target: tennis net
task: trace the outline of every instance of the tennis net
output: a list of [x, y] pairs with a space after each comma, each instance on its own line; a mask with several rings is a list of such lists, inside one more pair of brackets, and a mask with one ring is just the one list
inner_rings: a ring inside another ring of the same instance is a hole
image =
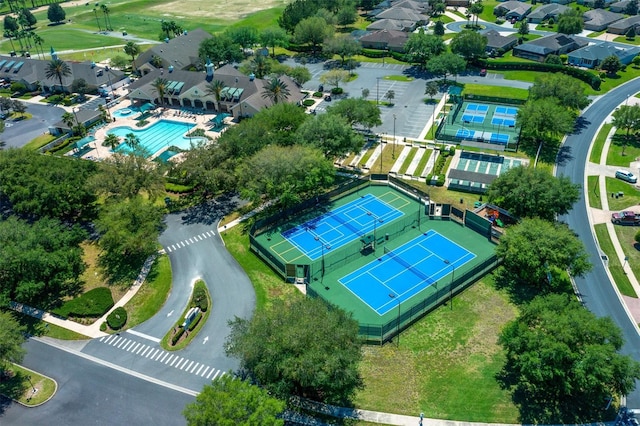
[[418, 277], [423, 281], [430, 281], [430, 277], [424, 274], [415, 268], [410, 264], [396, 254], [391, 250], [384, 246], [384, 253], [389, 255], [389, 257], [405, 267], [408, 270]]

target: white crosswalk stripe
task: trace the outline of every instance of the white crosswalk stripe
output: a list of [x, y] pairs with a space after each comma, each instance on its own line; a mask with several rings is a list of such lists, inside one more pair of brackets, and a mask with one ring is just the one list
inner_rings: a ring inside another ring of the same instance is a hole
[[170, 362], [174, 357], [176, 355], [171, 354], [165, 363], [165, 364], [169, 364], [169, 360]]
[[128, 342], [128, 339], [120, 339], [121, 341], [117, 346], [117, 348], [119, 348], [124, 344]]
[[139, 354], [141, 350], [143, 350], [146, 346], [147, 345], [142, 345], [136, 352], [136, 354]]
[[170, 366], [173, 366], [175, 362], [180, 357], [175, 356], [177, 357], [171, 362]]
[[202, 373], [201, 377], [204, 377], [205, 375], [208, 371], [210, 367], [207, 366], [203, 372]]
[[198, 375], [199, 375], [200, 371], [205, 367], [204, 364], [202, 364], [195, 374]]
[[128, 344], [122, 347], [123, 350], [127, 350], [137, 342], [134, 341], [130, 341]]
[[172, 244], [165, 247], [165, 251], [170, 253], [174, 251], [179, 249], [206, 239], [209, 237], [215, 236], [215, 232], [208, 230], [200, 234], [189, 237], [181, 241]]
[[214, 379], [219, 375], [220, 371], [218, 371], [220, 370], [216, 371], [216, 373], [213, 377], [212, 380], [216, 380]]
[[160, 362], [164, 362], [165, 358], [170, 355], [168, 352], [166, 352], [160, 361]]
[[193, 373], [195, 369], [199, 364], [200, 363], [196, 363], [189, 371], [189, 373]]

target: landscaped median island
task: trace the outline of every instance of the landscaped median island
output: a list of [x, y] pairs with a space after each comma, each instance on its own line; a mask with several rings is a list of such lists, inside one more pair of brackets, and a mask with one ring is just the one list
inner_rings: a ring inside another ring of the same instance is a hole
[[191, 298], [188, 305], [171, 330], [165, 335], [160, 344], [166, 350], [170, 351], [184, 349], [196, 336], [205, 323], [210, 313], [211, 301], [208, 290], [204, 281], [199, 280], [195, 282]]
[[53, 379], [26, 368], [12, 363], [5, 365], [4, 371], [0, 371], [2, 375], [0, 378], [0, 394], [27, 407], [36, 407], [46, 402], [51, 399], [57, 390], [57, 384]]

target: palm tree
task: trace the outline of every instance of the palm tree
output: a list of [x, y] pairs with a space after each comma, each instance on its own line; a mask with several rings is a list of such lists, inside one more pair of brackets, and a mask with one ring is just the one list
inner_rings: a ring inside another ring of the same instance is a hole
[[59, 81], [60, 85], [60, 91], [64, 91], [63, 77], [71, 76], [71, 69], [67, 63], [59, 59], [52, 59], [47, 65], [45, 69], [45, 77], [50, 78], [57, 77]]
[[[32, 36], [31, 36], [36, 47], [36, 53], [37, 51], [39, 58], [41, 54], [42, 56], [43, 58], [44, 56], [44, 51], [42, 50], [42, 46], [44, 42], [44, 39], [36, 33], [32, 33]], [[39, 46], [39, 50], [38, 52], [38, 48]]]
[[273, 77], [264, 89], [262, 93], [262, 97], [270, 99], [274, 104], [284, 101], [288, 98], [290, 92], [286, 83], [285, 83], [277, 77]]
[[216, 102], [216, 110], [219, 111], [221, 110], [220, 105], [221, 93], [224, 88], [224, 83], [220, 80], [215, 80], [206, 85], [206, 94], [215, 96]]
[[71, 112], [66, 112], [62, 115], [61, 119], [63, 123], [69, 127], [70, 131], [72, 131], [75, 120], [74, 116]]
[[120, 139], [117, 135], [109, 133], [105, 138], [103, 142], [103, 146], [106, 146], [113, 150], [120, 144]]
[[132, 60], [132, 66], [134, 73], [136, 69], [135, 62], [136, 57], [140, 52], [141, 50], [139, 45], [132, 41], [128, 41], [124, 47], [124, 51], [126, 54], [131, 56]]
[[140, 146], [140, 139], [133, 133], [128, 133], [125, 137], [124, 143], [129, 147], [132, 151], [136, 149]]
[[171, 21], [171, 22], [162, 20], [161, 25], [162, 33], [163, 31], [166, 35], [166, 38], [170, 38], [170, 35], [173, 29], [173, 27], [175, 24], [175, 22]]
[[160, 105], [164, 107], [164, 96], [166, 92], [168, 84], [168, 80], [164, 78], [158, 77], [152, 84], [152, 86], [155, 92], [157, 92], [159, 100], [160, 100]]
[[97, 8], [94, 8], [93, 10], [96, 20], [99, 30], [99, 32], [103, 32], [102, 31], [99, 19], [97, 13]]
[[251, 61], [250, 66], [252, 71], [257, 78], [261, 79], [270, 72], [271, 65], [266, 57], [262, 55], [256, 55]]
[[104, 15], [105, 19], [105, 24], [106, 30], [112, 31], [112, 28], [110, 24], [109, 13], [110, 11], [106, 4], [101, 4], [100, 7]]
[[161, 68], [162, 66], [162, 58], [157, 55], [153, 55], [151, 59], [150, 60], [151, 65], [152, 65], [156, 68]]

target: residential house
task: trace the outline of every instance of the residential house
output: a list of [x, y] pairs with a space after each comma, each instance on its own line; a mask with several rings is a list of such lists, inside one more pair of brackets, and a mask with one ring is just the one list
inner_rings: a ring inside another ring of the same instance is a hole
[[603, 9], [595, 9], [587, 11], [583, 14], [583, 18], [585, 22], [584, 27], [585, 30], [596, 31], [602, 31], [606, 29], [611, 24], [624, 18], [623, 14], [611, 12]]
[[610, 56], [617, 56], [622, 64], [629, 65], [634, 57], [640, 53], [640, 47], [635, 46], [631, 46], [627, 48], [618, 48], [613, 43], [607, 42], [601, 42], [596, 44], [590, 45], [576, 50], [568, 54], [568, 64], [589, 68], [597, 68], [602, 62], [606, 58]]
[[551, 3], [566, 5], [575, 1], [576, 0], [551, 0], [550, 4]]
[[633, 27], [637, 32], [640, 25], [640, 15], [635, 15], [637, 16], [632, 16], [615, 22], [608, 26], [607, 32], [615, 34], [625, 35]]
[[507, 19], [512, 19], [521, 20], [525, 17], [531, 12], [532, 8], [530, 4], [514, 0], [503, 2], [494, 7], [493, 12], [494, 16], [503, 16]]
[[[577, 0], [577, 4], [584, 5], [593, 8], [596, 0]], [[615, 1], [616, 0], [604, 0], [605, 4], [605, 7], [609, 6], [609, 5]]]
[[363, 48], [367, 48], [393, 51], [400, 52], [404, 52], [404, 46], [408, 39], [409, 33], [403, 31], [389, 30], [380, 30], [362, 36], [359, 40]]
[[580, 38], [563, 34], [553, 34], [513, 47], [513, 54], [514, 56], [541, 62], [543, 62], [547, 56], [552, 54], [557, 55], [565, 54], [588, 45], [588, 42]]
[[60, 91], [71, 93], [71, 87], [74, 80], [81, 79], [85, 80], [89, 91], [94, 92], [103, 84], [113, 85], [126, 77], [122, 71], [99, 66], [89, 61], [81, 62], [65, 61], [69, 67], [71, 73], [67, 76], [62, 76], [62, 87], [57, 75], [50, 78], [46, 76], [47, 65], [53, 60], [58, 59], [57, 53], [51, 48], [51, 60], [45, 60], [23, 57], [14, 57], [7, 55], [0, 55], [0, 79], [11, 82], [20, 82], [30, 91], [42, 90], [44, 92], [51, 92]]
[[[135, 65], [141, 74], [145, 74], [159, 68], [164, 68], [168, 69], [171, 66], [178, 70], [184, 70], [201, 63], [198, 54], [198, 50], [200, 45], [203, 41], [212, 37], [208, 32], [200, 29], [196, 29], [179, 36], [172, 39], [166, 39], [164, 43], [155, 45], [142, 53], [135, 59]], [[157, 66], [152, 65], [155, 57], [158, 61]]]
[[[216, 70], [210, 62], [205, 65], [206, 72], [187, 71], [168, 68], [168, 72], [162, 69], [154, 69], [129, 85], [129, 98], [136, 104], [152, 103], [158, 105], [163, 105], [229, 113], [235, 118], [252, 116], [261, 110], [272, 105], [272, 101], [263, 95], [268, 82], [252, 75], [246, 76], [230, 65], [226, 65]], [[280, 78], [288, 87], [290, 93], [286, 102], [299, 103], [306, 96], [288, 76], [281, 76]], [[220, 80], [224, 85], [219, 102], [207, 88], [208, 84], [215, 80]], [[157, 90], [152, 86], [157, 78], [163, 78], [167, 80], [167, 85], [163, 99], [159, 99]]]
[[415, 26], [426, 25], [429, 21], [429, 17], [421, 13], [415, 11], [411, 9], [400, 7], [392, 7], [385, 10], [376, 15], [374, 19], [378, 20], [381, 19], [390, 19], [400, 21], [407, 21], [414, 22]]
[[415, 30], [415, 22], [409, 21], [401, 21], [389, 19], [380, 19], [382, 20], [377, 20], [372, 23], [366, 27], [367, 31], [391, 30], [400, 31], [407, 31], [409, 32]]
[[517, 44], [518, 38], [516, 34], [512, 33], [506, 36], [501, 35], [498, 31], [494, 30], [488, 30], [481, 33], [487, 37], [487, 41], [486, 52], [494, 56], [501, 54], [511, 49]]
[[469, 7], [471, 3], [471, 0], [445, 0], [445, 5], [448, 7]]
[[559, 15], [572, 8], [561, 4], [554, 3], [550, 3], [539, 7], [529, 14], [527, 18], [529, 23], [538, 24], [551, 18], [553, 18], [555, 22], [557, 22]]
[[627, 7], [631, 2], [631, 0], [621, 0], [623, 1], [618, 1], [610, 4], [609, 9], [611, 12], [620, 13], [625, 13]]

